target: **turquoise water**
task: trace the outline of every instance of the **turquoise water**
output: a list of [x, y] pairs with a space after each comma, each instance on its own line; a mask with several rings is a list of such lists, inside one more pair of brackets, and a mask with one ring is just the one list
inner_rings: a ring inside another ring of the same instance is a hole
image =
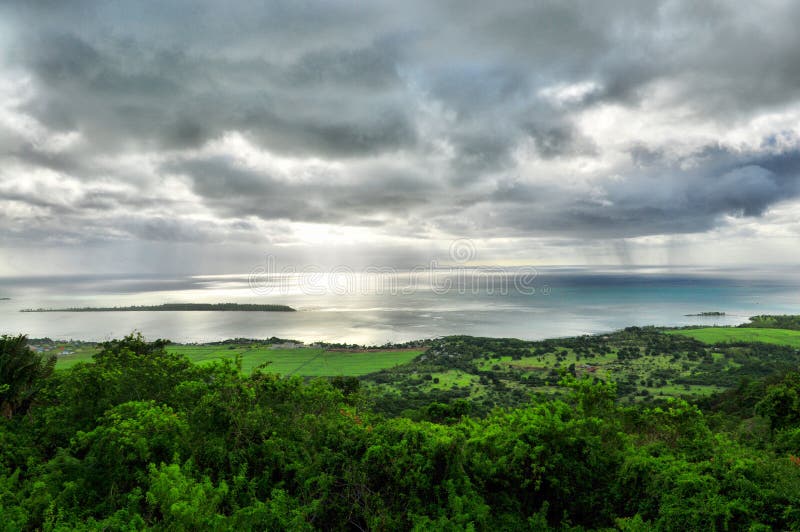
[[[150, 338], [162, 337], [180, 341], [212, 341], [235, 337], [260, 338], [274, 336], [303, 340], [378, 344], [453, 334], [462, 334], [533, 339], [605, 332], [633, 325], [732, 325], [746, 321], [750, 315], [770, 313], [800, 313], [800, 283], [792, 272], [774, 271], [609, 270], [598, 272], [584, 269], [540, 268], [535, 277], [528, 275], [521, 287], [514, 287], [515, 270], [489, 274], [467, 270], [437, 272], [436, 279], [401, 272], [369, 277], [365, 273], [309, 279], [297, 275], [279, 282], [250, 275], [11, 278], [0, 278], [0, 296], [12, 299], [0, 302], [0, 333], [9, 334], [25, 333], [32, 337], [93, 340], [113, 339], [137, 329]], [[20, 313], [19, 309], [156, 304], [173, 302], [223, 302], [288, 304], [299, 310], [295, 313], [206, 312]], [[726, 312], [725, 317], [702, 317], [685, 315], [713, 311]]]

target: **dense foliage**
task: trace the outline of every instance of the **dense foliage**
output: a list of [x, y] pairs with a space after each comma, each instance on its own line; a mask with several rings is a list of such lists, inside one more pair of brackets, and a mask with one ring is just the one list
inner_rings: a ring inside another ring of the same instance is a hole
[[[618, 395], [623, 403], [657, 402], [668, 397], [679, 397], [693, 400], [711, 393], [738, 386], [742, 379], [780, 375], [800, 366], [800, 351], [794, 346], [742, 341], [706, 344], [691, 337], [652, 327], [631, 327], [611, 334], [533, 341], [514, 339], [455, 336], [438, 339], [426, 352], [411, 363], [372, 374], [363, 378], [376, 396], [376, 409], [387, 414], [413, 416], [409, 410], [419, 411], [431, 403], [450, 403], [468, 400], [472, 414], [486, 414], [496, 407], [523, 406], [530, 402], [531, 394], [537, 394], [542, 401], [559, 393], [558, 385], [564, 371], [576, 377], [589, 377], [616, 382]], [[719, 328], [720, 331], [742, 330]]]
[[741, 327], [768, 328], [773, 328], [793, 330], [800, 330], [800, 316], [796, 315], [760, 315], [758, 316], [751, 317], [749, 322], [741, 325]]
[[[617, 400], [617, 384], [561, 371], [558, 386], [565, 392], [556, 397], [533, 399], [512, 408], [496, 408], [479, 417], [470, 416], [470, 400], [423, 404], [413, 418], [373, 413], [369, 391], [356, 379], [310, 380], [277, 377], [260, 369], [245, 377], [234, 362], [198, 366], [164, 349], [165, 342], [145, 342], [139, 335], [105, 343], [92, 362], [36, 377], [26, 414], [0, 419], [0, 528], [7, 530], [275, 529], [378, 530], [510, 530], [575, 529], [665, 530], [800, 529], [800, 375], [792, 372], [741, 382], [738, 388], [697, 405], [676, 398], [655, 403], [624, 404]], [[432, 348], [427, 360], [448, 354]], [[3, 373], [3, 385], [14, 386], [13, 377]], [[3, 338], [3, 352], [17, 340]]]
[[0, 415], [10, 420], [15, 414], [27, 411], [34, 397], [46, 378], [53, 372], [56, 361], [55, 357], [45, 357], [30, 350], [27, 346], [27, 339], [23, 336], [11, 337], [3, 335], [0, 339]]

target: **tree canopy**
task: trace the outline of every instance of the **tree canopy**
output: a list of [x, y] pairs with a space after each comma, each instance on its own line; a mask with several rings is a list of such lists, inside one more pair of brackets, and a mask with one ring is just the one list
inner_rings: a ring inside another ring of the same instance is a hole
[[[254, 530], [516, 530], [573, 529], [665, 530], [800, 529], [800, 421], [797, 401], [800, 379], [794, 372], [741, 388], [761, 387], [757, 402], [734, 390], [701, 406], [677, 398], [657, 404], [625, 405], [616, 400], [616, 384], [561, 373], [561, 396], [475, 415], [464, 401], [428, 404], [421, 416], [389, 416], [373, 411], [369, 391], [354, 380], [283, 378], [260, 369], [246, 377], [232, 360], [198, 366], [164, 350], [165, 343], [135, 335], [105, 343], [93, 361], [49, 374], [50, 363], [37, 357], [39, 369], [3, 392], [3, 401], [13, 401], [15, 415], [0, 420], [0, 520], [5, 530]], [[24, 338], [3, 338], [3, 355], [23, 352]]]

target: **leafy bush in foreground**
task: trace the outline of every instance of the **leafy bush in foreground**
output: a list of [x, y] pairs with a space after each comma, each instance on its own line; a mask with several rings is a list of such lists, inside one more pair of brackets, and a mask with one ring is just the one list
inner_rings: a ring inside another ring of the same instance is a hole
[[133, 336], [105, 344], [93, 361], [39, 380], [27, 414], [0, 419], [0, 529], [85, 530], [203, 529], [380, 530], [539, 530], [547, 528], [649, 530], [800, 529], [800, 443], [797, 398], [800, 381], [793, 373], [766, 385], [759, 402], [727, 403], [724, 415], [746, 427], [757, 413], [771, 428], [765, 442], [754, 445], [710, 429], [706, 416], [694, 405], [678, 399], [657, 407], [621, 406], [615, 401], [616, 385], [565, 377], [563, 399], [543, 400], [519, 408], [497, 409], [480, 419], [469, 417], [467, 404], [432, 404], [424, 413], [430, 421], [382, 417], [363, 407], [365, 391], [352, 382], [281, 378], [259, 371], [246, 378], [232, 362], [199, 367], [164, 351], [164, 344]]

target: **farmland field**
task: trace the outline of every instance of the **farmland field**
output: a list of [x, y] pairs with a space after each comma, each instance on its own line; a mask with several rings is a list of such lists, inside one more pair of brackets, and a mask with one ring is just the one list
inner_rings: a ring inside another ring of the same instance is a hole
[[[166, 351], [186, 355], [193, 363], [202, 364], [227, 358], [234, 359], [237, 355], [241, 356], [243, 373], [249, 374], [259, 365], [268, 363], [267, 371], [284, 375], [317, 376], [359, 376], [407, 363], [420, 354], [422, 350], [359, 351], [355, 352], [328, 351], [318, 348], [275, 349], [268, 345], [168, 345]], [[73, 353], [59, 356], [57, 365], [59, 369], [69, 368], [80, 362], [90, 362], [92, 356], [98, 349], [94, 346], [84, 346], [76, 347], [66, 346]]]
[[93, 356], [98, 350], [97, 346], [90, 344], [85, 344], [74, 346], [68, 344], [66, 345], [58, 345], [45, 352], [47, 354], [57, 354], [57, 363], [56, 367], [59, 369], [67, 369], [81, 362], [91, 362]]
[[170, 352], [183, 354], [196, 363], [203, 363], [224, 358], [232, 358], [239, 354], [242, 359], [242, 369], [247, 374], [251, 373], [255, 367], [268, 362], [267, 371], [287, 375], [316, 376], [359, 376], [406, 363], [420, 354], [422, 350], [342, 352], [313, 348], [275, 349], [268, 346], [235, 346], [234, 350], [224, 346], [199, 346], [173, 345], [166, 348]]
[[706, 328], [665, 331], [669, 334], [676, 334], [691, 337], [707, 344], [738, 342], [759, 342], [796, 347], [800, 347], [800, 331], [768, 328], [734, 328], [712, 327]]

